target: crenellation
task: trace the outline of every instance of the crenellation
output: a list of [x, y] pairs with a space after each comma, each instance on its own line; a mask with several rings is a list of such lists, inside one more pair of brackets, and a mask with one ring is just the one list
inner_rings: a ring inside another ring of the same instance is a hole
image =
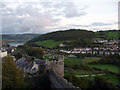
[[55, 74], [56, 73], [62, 77], [64, 76], [64, 56], [60, 55], [55, 55], [57, 56], [52, 56], [48, 62], [47, 60], [48, 63], [46, 65], [46, 70], [51, 70], [51, 68], [54, 72], [55, 70]]

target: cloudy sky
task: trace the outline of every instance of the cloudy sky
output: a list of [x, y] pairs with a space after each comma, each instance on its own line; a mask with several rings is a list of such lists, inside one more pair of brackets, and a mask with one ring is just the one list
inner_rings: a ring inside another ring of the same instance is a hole
[[41, 33], [41, 34], [54, 31], [60, 30], [71, 29], [75, 28], [76, 29], [85, 29], [95, 31], [113, 29], [118, 29], [118, 1], [120, 0], [65, 0], [49, 0], [45, 1], [41, 0], [32, 0], [25, 2], [25, 0], [5, 0], [0, 3], [1, 9], [0, 17], [1, 15], [2, 17], [2, 33], [5, 34], [12, 34], [31, 33]]

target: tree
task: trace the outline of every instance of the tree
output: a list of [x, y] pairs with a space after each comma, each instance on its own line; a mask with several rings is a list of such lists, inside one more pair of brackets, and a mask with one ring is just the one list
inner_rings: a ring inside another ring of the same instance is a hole
[[94, 87], [97, 89], [104, 90], [102, 89], [111, 90], [115, 89], [115, 86], [111, 83], [104, 79], [98, 76], [94, 78]]
[[87, 79], [83, 78], [79, 78], [73, 75], [68, 75], [63, 77], [65, 78], [74, 85], [74, 86], [79, 87], [83, 90], [85, 90], [89, 87], [88, 83], [89, 81]]
[[79, 53], [75, 55], [78, 57], [76, 58], [80, 58], [82, 59], [86, 56], [83, 54]]
[[2, 65], [2, 86], [3, 90], [5, 88], [22, 88], [26, 87], [26, 83], [24, 81], [23, 74], [21, 74], [20, 70], [17, 68], [16, 67], [12, 57], [10, 56], [6, 56], [8, 57], [3, 58]]

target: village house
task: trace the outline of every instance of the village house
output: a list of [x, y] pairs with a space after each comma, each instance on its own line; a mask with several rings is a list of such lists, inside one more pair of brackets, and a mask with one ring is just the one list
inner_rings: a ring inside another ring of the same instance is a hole
[[95, 40], [92, 42], [97, 43], [105, 43], [109, 41], [107, 40]]
[[27, 58], [23, 57], [21, 58], [16, 61], [15, 62], [16, 66], [20, 68], [21, 69], [23, 69], [25, 66], [26, 59]]
[[90, 51], [92, 49], [90, 48], [73, 48], [74, 51]]
[[7, 56], [7, 51], [3, 50], [0, 50], [0, 58], [2, 58], [6, 56]]
[[23, 69], [25, 73], [31, 73], [32, 74], [38, 71], [38, 67], [35, 63], [29, 62], [25, 57], [21, 57], [23, 58], [18, 59], [15, 63], [18, 68]]
[[97, 47], [92, 48], [95, 50], [99, 50], [99, 48]]
[[65, 46], [62, 42], [60, 45], [60, 47], [65, 47], [66, 45]]
[[31, 70], [34, 68], [31, 68], [35, 65], [34, 64], [30, 62], [26, 62], [26, 66], [24, 66], [24, 72], [27, 73], [32, 73], [33, 75], [34, 70]]

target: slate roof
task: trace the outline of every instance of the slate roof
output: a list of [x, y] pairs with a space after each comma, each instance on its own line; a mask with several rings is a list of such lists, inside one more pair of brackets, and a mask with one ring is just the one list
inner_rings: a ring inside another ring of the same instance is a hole
[[24, 57], [21, 58], [16, 61], [16, 64], [24, 63], [26, 60], [26, 58]]
[[15, 62], [17, 66], [19, 66], [21, 68], [30, 68], [31, 69], [32, 68], [34, 64], [32, 63], [26, 62], [26, 58], [24, 57], [23, 57], [19, 59]]
[[27, 68], [31, 69], [32, 68], [34, 64], [32, 63], [26, 63], [25, 68]]
[[36, 59], [33, 61], [37, 64], [41, 65], [45, 65], [46, 61], [44, 60]]

